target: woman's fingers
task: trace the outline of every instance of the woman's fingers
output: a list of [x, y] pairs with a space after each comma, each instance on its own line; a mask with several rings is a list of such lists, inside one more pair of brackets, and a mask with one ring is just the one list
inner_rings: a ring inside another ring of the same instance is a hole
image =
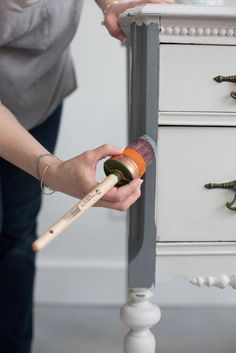
[[126, 211], [133, 203], [137, 201], [137, 199], [141, 196], [141, 192], [140, 188], [141, 187], [137, 188], [127, 197], [122, 201], [112, 202], [104, 200], [100, 200], [96, 205], [96, 206], [109, 208], [112, 209], [120, 211]]
[[133, 1], [126, 3], [122, 3], [111, 6], [106, 15], [104, 19], [104, 22], [110, 34], [114, 37], [122, 41], [126, 39], [125, 35], [121, 29], [119, 25], [119, 15], [127, 10], [127, 9], [142, 5], [149, 3], [163, 4], [164, 3], [171, 4], [175, 3], [175, 0], [135, 0], [137, 1]]
[[126, 211], [141, 195], [141, 185], [143, 181], [144, 180], [138, 179], [136, 179], [129, 183], [129, 184], [119, 188], [114, 188], [97, 203], [96, 206], [101, 207], [105, 207], [120, 211]]
[[87, 152], [87, 153], [92, 160], [96, 163], [105, 158], [109, 156], [113, 156], [118, 155], [122, 153], [124, 149], [109, 144], [105, 144], [103, 145], [98, 147], [92, 150], [88, 151]]
[[138, 189], [139, 191], [143, 181], [144, 180], [139, 179], [135, 179], [128, 184], [124, 186], [117, 188], [114, 187], [111, 191], [106, 194], [103, 198], [104, 201], [113, 202], [113, 203], [122, 202], [133, 193]]

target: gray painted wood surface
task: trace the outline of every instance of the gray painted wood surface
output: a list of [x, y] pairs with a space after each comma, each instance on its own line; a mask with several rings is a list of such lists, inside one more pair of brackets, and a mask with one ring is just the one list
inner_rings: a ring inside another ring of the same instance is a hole
[[[157, 142], [158, 100], [159, 50], [159, 29], [157, 24], [152, 24], [139, 26], [133, 23], [130, 32], [130, 50], [132, 59], [131, 68], [131, 93], [129, 131], [129, 135], [130, 141], [134, 141], [138, 137], [144, 134], [150, 135]], [[155, 284], [155, 275], [156, 255], [155, 250], [156, 236], [155, 213], [156, 168], [156, 161], [149, 167], [144, 179], [145, 181], [142, 186], [142, 196], [138, 202], [131, 208], [129, 216], [129, 256], [128, 279], [128, 286], [131, 288], [149, 288]]]

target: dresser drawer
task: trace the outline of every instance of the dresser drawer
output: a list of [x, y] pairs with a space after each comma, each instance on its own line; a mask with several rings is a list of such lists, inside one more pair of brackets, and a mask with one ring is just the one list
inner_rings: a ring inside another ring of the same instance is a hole
[[219, 75], [229, 76], [230, 75], [236, 75], [236, 47], [231, 46], [195, 45], [176, 45], [164, 44], [160, 46], [160, 111], [207, 111], [230, 112], [236, 112], [236, 100], [231, 97], [231, 91], [236, 90], [236, 83], [222, 82], [224, 83], [218, 83], [212, 79]]
[[232, 127], [159, 127], [157, 168], [158, 186], [156, 212], [158, 237], [160, 241], [170, 242], [183, 241], [189, 242], [194, 241], [200, 242], [213, 241], [236, 241], [236, 211], [232, 211], [225, 207], [225, 203], [232, 200], [234, 196], [234, 191], [221, 189], [209, 190], [203, 186], [208, 182], [224, 182], [236, 179], [236, 160], [235, 156], [236, 146], [236, 128]]

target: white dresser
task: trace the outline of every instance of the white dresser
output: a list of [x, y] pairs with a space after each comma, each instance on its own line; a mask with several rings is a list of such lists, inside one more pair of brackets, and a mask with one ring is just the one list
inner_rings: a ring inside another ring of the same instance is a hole
[[[171, 5], [144, 5], [131, 10], [122, 16], [121, 23], [130, 40], [130, 137], [146, 133], [157, 139], [158, 152], [156, 165], [146, 176], [143, 199], [131, 212], [130, 221], [129, 262], [129, 276], [130, 302], [121, 309], [121, 318], [131, 329], [125, 340], [125, 353], [155, 353], [155, 340], [148, 328], [160, 320], [160, 309], [151, 303], [152, 287], [160, 281], [170, 279], [177, 275], [185, 278], [193, 285], [225, 288], [230, 286], [236, 290], [236, 201], [232, 202], [236, 194], [236, 166], [235, 162], [236, 140], [236, 7], [223, 6]], [[156, 243], [156, 254], [152, 251]]]

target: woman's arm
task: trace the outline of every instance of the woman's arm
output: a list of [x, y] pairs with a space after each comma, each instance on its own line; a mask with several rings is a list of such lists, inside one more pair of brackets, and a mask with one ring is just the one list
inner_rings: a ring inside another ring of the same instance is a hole
[[125, 35], [122, 31], [119, 26], [119, 18], [120, 14], [127, 10], [127, 9], [146, 4], [147, 3], [154, 3], [156, 4], [167, 3], [171, 4], [175, 2], [175, 0], [137, 0], [128, 2], [124, 2], [121, 0], [113, 1], [115, 0], [96, 0], [97, 4], [99, 5], [102, 10], [104, 14], [104, 23], [106, 26], [110, 34], [114, 37], [122, 41], [125, 40]]
[[[67, 161], [62, 161], [58, 160], [52, 155], [45, 156], [40, 164], [39, 173], [41, 176], [47, 164], [51, 164], [44, 176], [44, 182], [53, 189], [68, 194], [77, 198], [82, 198], [97, 184], [96, 179], [96, 171], [97, 163], [102, 159], [108, 156], [120, 154], [122, 149], [107, 144], [83, 153]], [[37, 178], [37, 163], [39, 156], [49, 153], [28, 131], [21, 126], [17, 120], [9, 110], [4, 106], [0, 104], [0, 157], [10, 162], [33, 176]], [[137, 200], [140, 195], [141, 180], [137, 179], [125, 186], [120, 188], [114, 188], [97, 203], [97, 206], [105, 207], [124, 211]]]

